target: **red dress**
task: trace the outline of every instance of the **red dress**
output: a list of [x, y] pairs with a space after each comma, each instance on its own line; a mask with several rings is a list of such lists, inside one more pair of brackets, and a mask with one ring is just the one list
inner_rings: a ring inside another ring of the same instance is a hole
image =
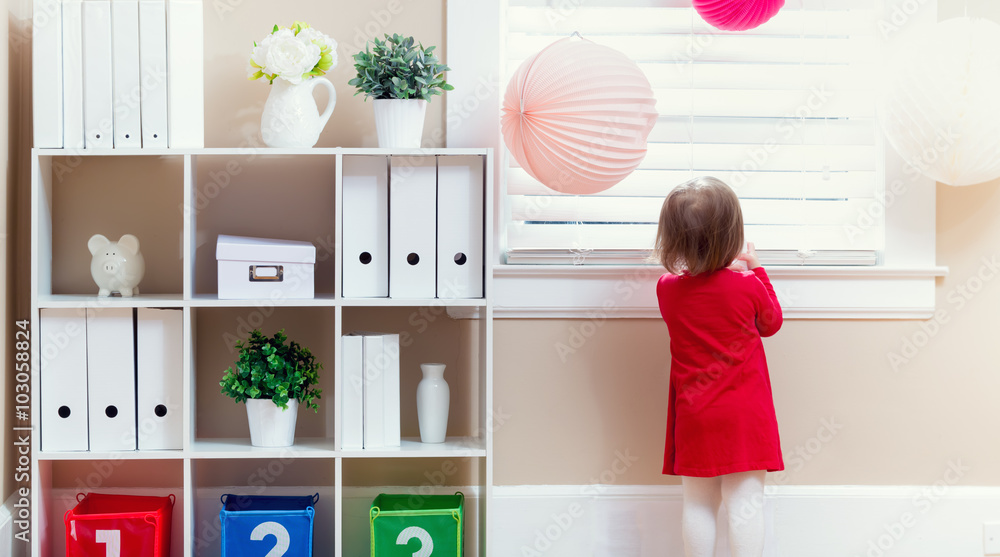
[[764, 269], [759, 267], [751, 271], [739, 272], [726, 269], [694, 276], [665, 274], [657, 282], [657, 295], [661, 314], [669, 329], [671, 359], [668, 414], [663, 474], [708, 477], [753, 470], [779, 471], [784, 469], [767, 365], [761, 338], [777, 333], [782, 323], [781, 308]]

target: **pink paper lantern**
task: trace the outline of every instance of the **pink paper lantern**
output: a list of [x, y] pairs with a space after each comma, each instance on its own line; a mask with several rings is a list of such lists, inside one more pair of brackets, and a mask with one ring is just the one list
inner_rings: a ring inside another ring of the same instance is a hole
[[579, 37], [569, 37], [555, 42], [523, 62], [509, 82], [504, 99], [501, 122], [505, 143], [515, 159], [530, 175], [549, 188], [565, 193], [590, 194], [608, 189], [629, 175], [645, 157], [647, 136], [658, 118], [652, 89], [648, 80], [637, 65], [620, 52]]
[[784, 6], [785, 0], [693, 0], [694, 7], [701, 17], [712, 26], [722, 30], [733, 31], [743, 31], [755, 28], [770, 20]]

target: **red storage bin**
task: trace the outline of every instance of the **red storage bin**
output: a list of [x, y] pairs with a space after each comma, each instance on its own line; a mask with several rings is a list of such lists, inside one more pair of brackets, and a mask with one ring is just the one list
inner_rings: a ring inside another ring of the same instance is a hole
[[64, 518], [66, 530], [66, 557], [87, 557], [111, 555], [125, 557], [170, 557], [170, 530], [174, 495], [163, 497], [82, 493], [77, 496], [78, 504], [67, 512]]

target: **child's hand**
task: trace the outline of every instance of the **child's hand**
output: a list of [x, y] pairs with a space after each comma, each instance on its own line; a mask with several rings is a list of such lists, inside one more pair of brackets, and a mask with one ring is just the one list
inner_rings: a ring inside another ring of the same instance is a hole
[[753, 243], [748, 241], [746, 251], [740, 254], [736, 259], [745, 263], [748, 270], [752, 270], [761, 266]]

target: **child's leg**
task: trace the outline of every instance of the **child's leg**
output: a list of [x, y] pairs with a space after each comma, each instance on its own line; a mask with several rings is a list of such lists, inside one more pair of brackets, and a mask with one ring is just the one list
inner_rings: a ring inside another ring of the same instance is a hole
[[759, 470], [731, 474], [722, 476], [722, 493], [729, 516], [729, 538], [732, 557], [762, 557], [765, 525], [762, 505], [763, 499], [765, 471]]
[[683, 501], [682, 532], [686, 557], [714, 557], [716, 536], [716, 519], [721, 500], [721, 481], [719, 477], [702, 478], [683, 476], [682, 480], [683, 488]]

